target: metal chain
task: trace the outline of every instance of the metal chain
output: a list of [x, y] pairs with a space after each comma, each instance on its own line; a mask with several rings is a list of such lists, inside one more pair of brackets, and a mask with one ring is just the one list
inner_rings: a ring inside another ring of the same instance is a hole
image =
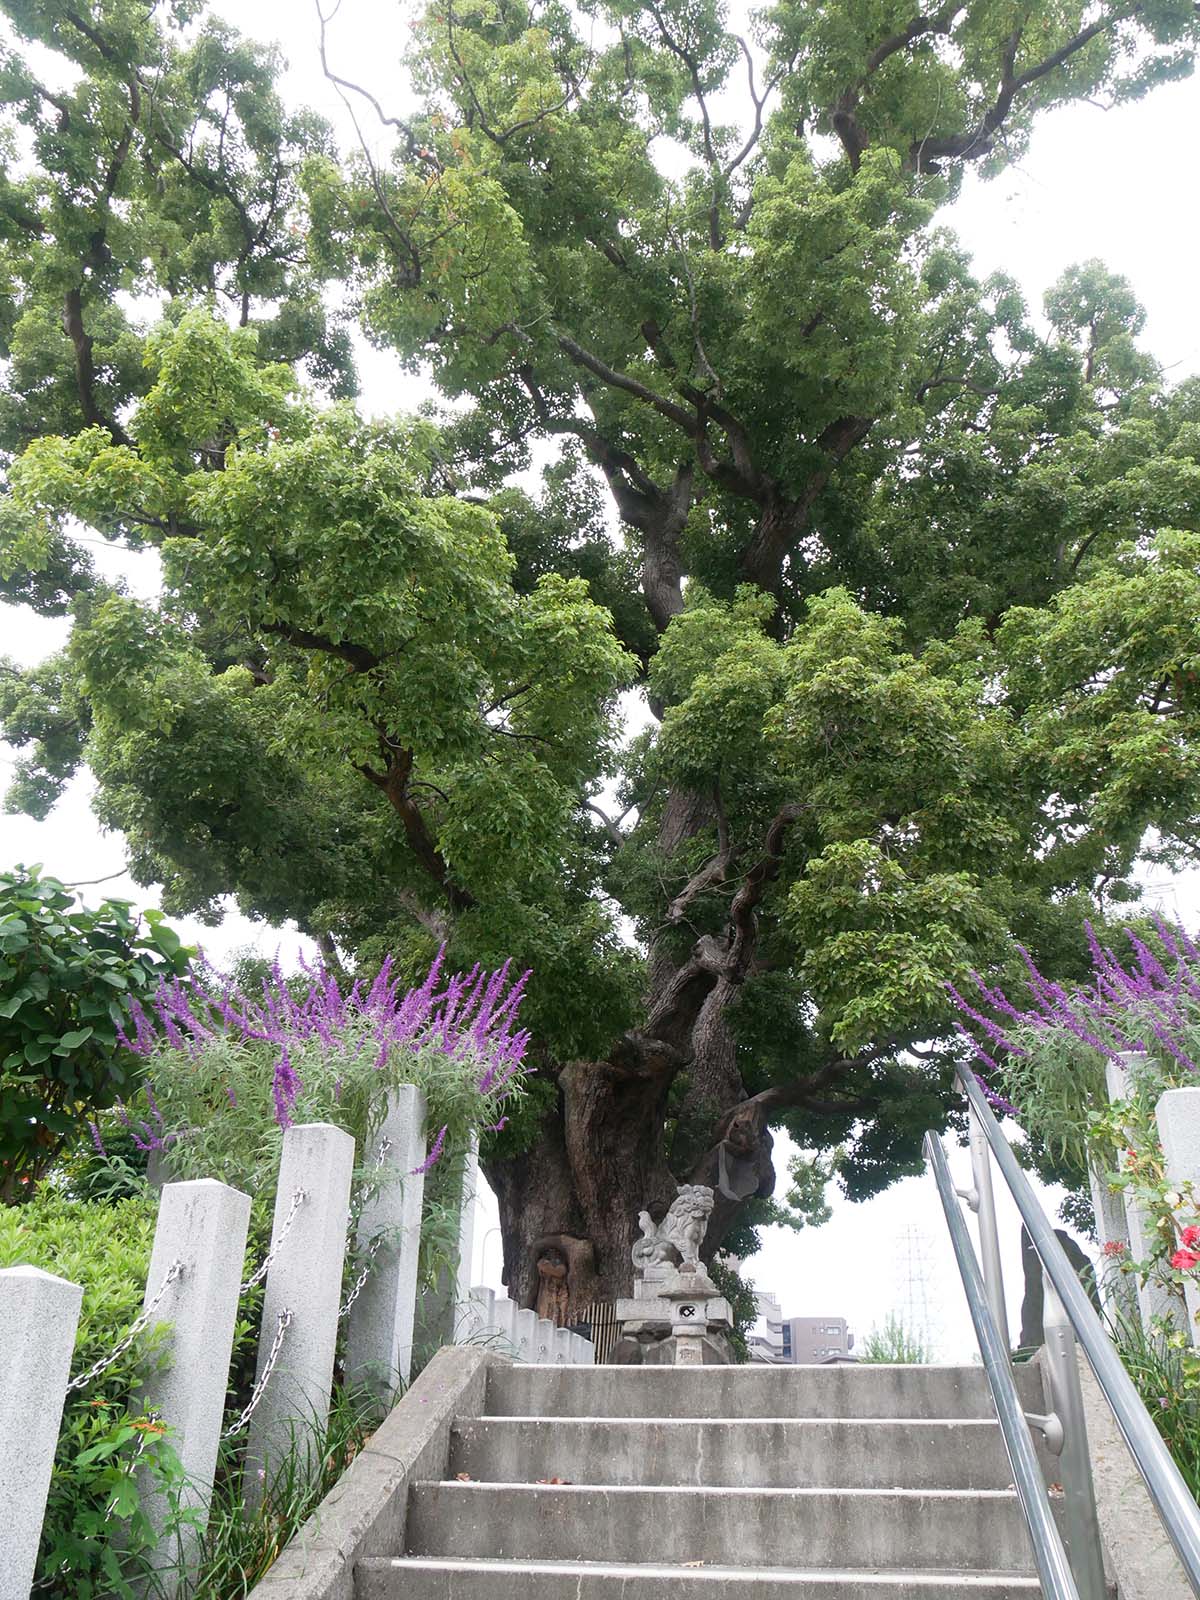
[[246, 1406], [237, 1419], [222, 1435], [222, 1439], [229, 1439], [242, 1430], [251, 1419], [267, 1387], [283, 1344], [286, 1331], [293, 1319], [293, 1312], [288, 1308], [279, 1313], [276, 1333], [261, 1375]]
[[293, 1194], [290, 1208], [277, 1238], [272, 1243], [265, 1258], [255, 1272], [241, 1284], [240, 1294], [244, 1294], [264, 1279], [281, 1247], [300, 1207], [308, 1197], [308, 1191], [300, 1189]]
[[132, 1345], [149, 1324], [154, 1312], [168, 1289], [184, 1272], [184, 1263], [177, 1258], [168, 1268], [161, 1285], [148, 1306], [139, 1314], [122, 1340], [109, 1354], [103, 1357], [85, 1372], [69, 1382], [66, 1390], [68, 1394], [83, 1388], [113, 1365]]
[[349, 1312], [365, 1285], [373, 1267], [374, 1258], [382, 1243], [382, 1238], [377, 1236], [368, 1247], [366, 1261], [357, 1279], [346, 1300], [340, 1309], [338, 1314], [339, 1320], [343, 1319]]
[[[382, 1237], [376, 1237], [368, 1247], [366, 1261], [346, 1300], [341, 1307], [338, 1314], [339, 1321], [344, 1319], [359, 1296], [371, 1272], [374, 1258], [382, 1243]], [[381, 1141], [376, 1157], [375, 1170], [380, 1168], [392, 1147], [392, 1140], [386, 1134]], [[352, 1221], [356, 1225], [364, 1208], [361, 1203]]]

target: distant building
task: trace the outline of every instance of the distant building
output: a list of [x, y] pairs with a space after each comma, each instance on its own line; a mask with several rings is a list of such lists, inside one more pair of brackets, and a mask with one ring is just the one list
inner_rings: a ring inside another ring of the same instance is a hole
[[855, 1359], [852, 1354], [855, 1341], [845, 1318], [832, 1316], [784, 1318], [778, 1301], [774, 1296], [765, 1293], [755, 1296], [760, 1316], [747, 1336], [751, 1361], [766, 1364], [817, 1364]]
[[761, 1293], [755, 1296], [759, 1315], [757, 1320], [746, 1336], [751, 1361], [767, 1364], [778, 1364], [791, 1358], [783, 1356], [784, 1345], [783, 1332], [785, 1327], [780, 1306], [777, 1300], [769, 1294]]
[[833, 1316], [818, 1317], [793, 1317], [784, 1324], [784, 1339], [785, 1359], [798, 1364], [814, 1364], [839, 1360], [853, 1359], [854, 1335], [849, 1331], [846, 1319]]

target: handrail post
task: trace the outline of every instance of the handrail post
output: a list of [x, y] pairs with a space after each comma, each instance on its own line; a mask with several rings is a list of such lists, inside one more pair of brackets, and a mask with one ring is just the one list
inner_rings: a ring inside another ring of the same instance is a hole
[[967, 1225], [958, 1207], [944, 1151], [937, 1136], [927, 1132], [923, 1146], [937, 1186], [1004, 1443], [1013, 1474], [1014, 1486], [1029, 1535], [1045, 1600], [1095, 1600], [1091, 1595], [1081, 1596], [1047, 1496], [1047, 1491], [1016, 1389], [1007, 1347], [993, 1319], [979, 1266], [974, 1253]]
[[1044, 1296], [1043, 1326], [1050, 1407], [1061, 1423], [1060, 1471], [1064, 1494], [1065, 1542], [1081, 1600], [1105, 1600], [1107, 1589], [1079, 1372], [1076, 1341], [1068, 1315], [1049, 1275], [1043, 1270]]
[[1008, 1317], [1004, 1289], [991, 1167], [991, 1154], [983, 1127], [973, 1107], [969, 1113], [970, 1150], [975, 1193], [983, 1277], [992, 1317], [1006, 1347], [1010, 1349]]

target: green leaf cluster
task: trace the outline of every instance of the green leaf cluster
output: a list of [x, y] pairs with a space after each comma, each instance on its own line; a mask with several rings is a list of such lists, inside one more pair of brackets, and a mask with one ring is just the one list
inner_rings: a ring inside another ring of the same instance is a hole
[[130, 1002], [148, 999], [162, 980], [185, 971], [190, 953], [157, 911], [146, 912], [145, 927], [127, 901], [106, 900], [93, 910], [76, 907], [75, 897], [39, 867], [0, 872], [0, 1193], [8, 1205], [24, 1199], [62, 1151], [81, 1139], [87, 1120], [131, 1090], [141, 1076], [139, 1063], [120, 1041], [130, 1024]]
[[[44, 813], [82, 760], [96, 775], [100, 819], [127, 835], [137, 881], [163, 883], [165, 907], [217, 920], [229, 895], [251, 916], [295, 923], [368, 973], [391, 951], [416, 975], [444, 939], [452, 962], [532, 965], [541, 1126], [570, 1117], [559, 1069], [632, 1051], [674, 1063], [659, 1099], [679, 1178], [711, 1149], [732, 1106], [750, 1099], [813, 1151], [836, 1150], [846, 1191], [866, 1195], [919, 1162], [923, 1128], [943, 1124], [955, 1044], [943, 985], [977, 967], [1009, 974], [1015, 934], [1055, 976], [1072, 977], [1093, 902], [1133, 896], [1139, 862], [1189, 863], [1199, 848], [1200, 385], [1171, 385], [1138, 343], [1144, 319], [1130, 285], [1093, 261], [1068, 270], [1037, 313], [1006, 274], [981, 279], [937, 216], [969, 167], [1017, 159], [1042, 111], [1079, 99], [1132, 98], [1191, 68], [1198, 18], [1181, 3], [940, 7], [775, 0], [744, 36], [716, 0], [438, 0], [413, 21], [411, 116], [387, 114], [390, 148], [343, 155], [317, 120], [281, 104], [277, 59], [192, 4], [2, 0], [22, 45], [3, 60], [8, 147], [27, 152], [0, 183], [2, 583], [10, 598], [73, 621], [67, 650], [30, 674], [0, 671], [0, 726], [23, 754], [10, 802]], [[350, 324], [406, 371], [431, 374], [441, 399], [417, 417], [366, 421], [351, 407]], [[103, 579], [78, 529], [161, 562], [162, 594], [143, 602]], [[517, 1126], [504, 1147], [511, 1162], [570, 1145]], [[655, 720], [624, 742], [621, 696], [633, 688]]]

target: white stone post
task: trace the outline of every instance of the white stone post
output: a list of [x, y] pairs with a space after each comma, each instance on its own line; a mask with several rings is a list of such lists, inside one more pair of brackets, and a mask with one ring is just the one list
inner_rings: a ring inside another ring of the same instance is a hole
[[538, 1319], [534, 1311], [523, 1309], [516, 1311], [515, 1326], [516, 1361], [525, 1364], [536, 1364], [538, 1360], [537, 1348], [538, 1342]]
[[456, 1342], [467, 1343], [490, 1339], [494, 1333], [493, 1319], [494, 1291], [484, 1286], [472, 1286], [460, 1316]]
[[[160, 1193], [158, 1216], [143, 1306], [155, 1305], [151, 1325], [170, 1324], [166, 1369], [153, 1371], [147, 1379], [143, 1403], [167, 1428], [186, 1477], [183, 1505], [197, 1513], [196, 1524], [182, 1528], [178, 1541], [161, 1540], [153, 1556], [156, 1567], [176, 1570], [168, 1582], [174, 1592], [185, 1591], [208, 1514], [223, 1419], [251, 1204], [248, 1196], [213, 1179], [166, 1183]], [[158, 1529], [164, 1528], [171, 1509], [167, 1499], [146, 1474], [139, 1479], [143, 1509]], [[163, 1290], [173, 1268], [179, 1273]]]
[[516, 1316], [517, 1318], [517, 1307], [507, 1296], [497, 1296], [493, 1302], [492, 1313], [492, 1325], [498, 1337], [501, 1353], [515, 1356], [518, 1348]]
[[579, 1365], [587, 1365], [592, 1363], [592, 1347], [589, 1341], [585, 1339], [579, 1334], [571, 1333], [571, 1363]]
[[389, 1096], [386, 1114], [365, 1160], [367, 1176], [384, 1180], [374, 1188], [360, 1215], [356, 1241], [360, 1252], [369, 1249], [373, 1240], [382, 1239], [371, 1261], [371, 1270], [349, 1314], [347, 1377], [352, 1383], [367, 1383], [385, 1400], [409, 1380], [411, 1370], [424, 1182], [418, 1171], [426, 1159], [426, 1097], [413, 1085], [401, 1085]]
[[[1143, 1326], [1149, 1331], [1153, 1318], [1159, 1318], [1176, 1327], [1182, 1326], [1183, 1307], [1181, 1298], [1170, 1285], [1152, 1276], [1144, 1285], [1138, 1278], [1136, 1292]], [[1161, 1237], [1151, 1219], [1130, 1195], [1123, 1198], [1131, 1254], [1134, 1260], [1146, 1261]], [[1106, 1082], [1110, 1100], [1123, 1100], [1129, 1097], [1131, 1090], [1132, 1069], [1142, 1058], [1137, 1052], [1128, 1052], [1106, 1063]]]
[[540, 1317], [537, 1321], [537, 1330], [536, 1355], [534, 1359], [540, 1364], [553, 1364], [555, 1359], [554, 1352], [554, 1341], [556, 1330], [554, 1323], [549, 1319]]
[[[328, 1417], [338, 1325], [355, 1144], [350, 1134], [328, 1123], [294, 1125], [285, 1132], [277, 1189], [271, 1249], [274, 1257], [266, 1279], [255, 1384], [262, 1382], [280, 1331], [280, 1319], [291, 1314], [264, 1390], [250, 1421], [243, 1486], [247, 1501], [256, 1505], [291, 1448], [307, 1445], [313, 1430], [322, 1430]], [[296, 1191], [306, 1195], [287, 1225]]]
[[[1101, 1247], [1101, 1257], [1097, 1272], [1098, 1286], [1103, 1304], [1110, 1312], [1121, 1309], [1137, 1315], [1135, 1284], [1130, 1277], [1120, 1272], [1120, 1261], [1130, 1255], [1130, 1239], [1123, 1197], [1109, 1188], [1104, 1175], [1089, 1163], [1088, 1176], [1097, 1237]], [[1110, 1257], [1104, 1253], [1104, 1245], [1118, 1245], [1118, 1255]]]
[[464, 1163], [459, 1221], [458, 1255], [454, 1289], [456, 1326], [470, 1305], [472, 1263], [478, 1188], [480, 1180], [478, 1158], [478, 1135], [472, 1131]]
[[469, 1279], [474, 1229], [475, 1198], [478, 1179], [478, 1150], [476, 1137], [473, 1133], [466, 1149], [461, 1155], [448, 1153], [441, 1158], [447, 1164], [445, 1174], [439, 1174], [439, 1192], [444, 1193], [447, 1203], [455, 1205], [458, 1215], [457, 1241], [453, 1260], [442, 1268], [435, 1283], [424, 1291], [417, 1303], [415, 1337], [417, 1349], [431, 1355], [444, 1345], [460, 1342], [460, 1326], [469, 1292]]
[[26, 1264], [0, 1270], [0, 1480], [0, 1515], [4, 1531], [0, 1543], [0, 1594], [13, 1600], [27, 1600], [32, 1585], [75, 1340], [83, 1287]]
[[[1192, 1185], [1192, 1204], [1185, 1216], [1190, 1223], [1194, 1214], [1200, 1218], [1200, 1087], [1182, 1087], [1165, 1091], [1157, 1103], [1156, 1116], [1163, 1153], [1165, 1174], [1175, 1188]], [[1200, 1267], [1185, 1275], [1185, 1298], [1190, 1337], [1193, 1344], [1200, 1346]]]

